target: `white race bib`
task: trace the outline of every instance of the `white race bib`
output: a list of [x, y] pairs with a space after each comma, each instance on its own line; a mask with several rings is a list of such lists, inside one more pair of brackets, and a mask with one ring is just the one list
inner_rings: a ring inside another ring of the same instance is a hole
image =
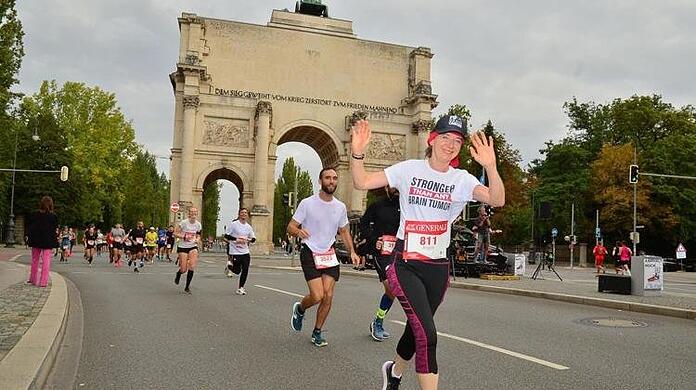
[[324, 269], [334, 267], [339, 265], [339, 264], [334, 248], [332, 248], [325, 253], [312, 253], [316, 268], [319, 269]]
[[87, 243], [88, 245], [93, 246], [95, 243], [95, 241], [93, 240], [88, 240]]
[[197, 234], [193, 233], [185, 232], [184, 235], [184, 241], [189, 242], [191, 242], [195, 241], [196, 235]]
[[397, 238], [396, 236], [383, 235], [381, 238], [382, 242], [382, 246], [381, 253], [383, 255], [391, 255], [394, 249], [396, 244]]
[[448, 235], [449, 221], [407, 221], [405, 223], [405, 249], [403, 259], [422, 260], [441, 259], [446, 257], [446, 251], [449, 245]]
[[136, 237], [136, 243], [140, 245], [141, 244], [143, 244], [143, 238], [141, 237]]
[[171, 245], [169, 244], [167, 244], [166, 247], [167, 249], [171, 249]]
[[120, 237], [114, 237], [114, 241], [118, 243], [120, 243], [122, 241], [122, 237], [118, 236]]

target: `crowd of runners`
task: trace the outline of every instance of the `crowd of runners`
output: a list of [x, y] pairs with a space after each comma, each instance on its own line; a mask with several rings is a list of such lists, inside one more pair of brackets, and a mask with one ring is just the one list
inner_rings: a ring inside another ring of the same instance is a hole
[[[290, 323], [292, 330], [301, 333], [307, 310], [317, 307], [310, 340], [318, 348], [329, 344], [321, 331], [331, 311], [335, 286], [340, 277], [340, 266], [335, 249], [337, 235], [344, 242], [354, 266], [362, 263], [360, 255], [372, 254], [381, 286], [376, 310], [369, 324], [369, 333], [375, 341], [389, 340], [390, 334], [384, 327], [384, 321], [395, 299], [400, 303], [407, 318], [407, 324], [397, 344], [395, 357], [382, 365], [382, 390], [397, 390], [409, 362], [415, 357], [415, 369], [421, 389], [436, 389], [438, 385], [437, 336], [434, 315], [444, 298], [449, 282], [449, 263], [445, 255], [450, 242], [451, 224], [460, 214], [467, 202], [475, 200], [498, 208], [505, 203], [505, 190], [497, 169], [492, 139], [479, 132], [469, 135], [471, 157], [484, 167], [490, 186], [485, 186], [467, 171], [457, 169], [459, 153], [467, 138], [467, 121], [457, 116], [444, 116], [437, 122], [429, 135], [425, 158], [403, 161], [380, 171], [366, 172], [363, 162], [371, 136], [368, 121], [361, 120], [351, 127], [351, 173], [354, 186], [361, 190], [383, 190], [384, 198], [370, 205], [360, 221], [361, 253], [356, 253], [349, 227], [346, 205], [334, 197], [339, 179], [336, 169], [326, 166], [319, 174], [320, 191], [300, 202], [287, 227], [287, 234], [299, 240], [300, 263], [308, 291], [304, 298], [292, 305]], [[178, 285], [185, 274], [184, 292], [191, 294], [191, 284], [198, 261], [199, 251], [205, 249], [197, 208], [191, 207], [185, 220], [165, 228], [145, 227], [142, 221], [127, 230], [119, 223], [105, 233], [91, 225], [84, 231], [85, 261], [91, 265], [95, 258], [107, 254], [110, 263], [118, 269], [125, 263], [135, 271], [156, 260], [172, 262], [171, 252], [176, 249], [174, 284]], [[242, 207], [236, 219], [226, 227], [225, 236], [228, 257], [225, 269], [227, 276], [240, 275], [236, 295], [247, 295], [245, 287], [251, 262], [250, 247], [256, 240], [247, 209]], [[62, 261], [67, 261], [76, 242], [75, 230], [66, 227], [56, 232]]]

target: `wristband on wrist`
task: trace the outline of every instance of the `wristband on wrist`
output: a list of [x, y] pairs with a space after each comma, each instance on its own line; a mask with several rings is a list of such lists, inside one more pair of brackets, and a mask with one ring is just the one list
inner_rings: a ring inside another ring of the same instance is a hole
[[363, 160], [365, 158], [365, 154], [358, 154], [352, 153], [351, 155], [353, 159], [359, 160]]

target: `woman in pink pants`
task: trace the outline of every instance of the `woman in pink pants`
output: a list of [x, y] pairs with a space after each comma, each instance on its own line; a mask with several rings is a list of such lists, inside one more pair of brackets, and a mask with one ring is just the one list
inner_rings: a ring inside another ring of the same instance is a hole
[[[56, 216], [53, 211], [53, 202], [52, 198], [48, 196], [43, 196], [39, 205], [39, 210], [31, 216], [29, 223], [28, 234], [28, 244], [32, 249], [32, 262], [29, 280], [28, 282], [40, 287], [46, 287], [48, 283], [53, 248], [57, 247], [57, 242], [55, 236], [55, 232], [58, 225], [58, 221]], [[38, 272], [39, 270], [39, 264], [41, 264], [41, 273], [39, 278]]]

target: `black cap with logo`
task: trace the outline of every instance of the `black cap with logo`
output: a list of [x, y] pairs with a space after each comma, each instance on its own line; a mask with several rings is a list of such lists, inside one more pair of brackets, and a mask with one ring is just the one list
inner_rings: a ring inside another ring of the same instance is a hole
[[465, 119], [455, 115], [445, 115], [437, 121], [432, 131], [442, 134], [453, 132], [465, 137], [467, 132], [467, 124]]

